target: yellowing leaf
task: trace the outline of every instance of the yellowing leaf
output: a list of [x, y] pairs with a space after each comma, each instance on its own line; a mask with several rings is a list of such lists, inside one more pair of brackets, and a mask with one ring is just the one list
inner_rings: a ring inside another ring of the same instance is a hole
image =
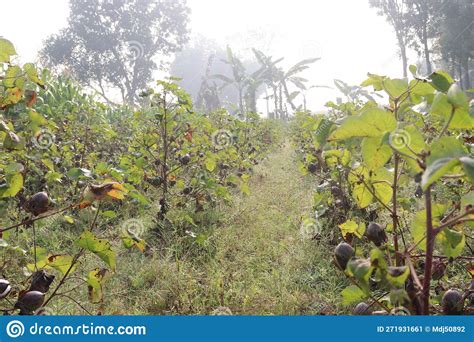
[[124, 193], [120, 191], [114, 189], [108, 192], [107, 191], [107, 196], [112, 197], [112, 198], [121, 200], [125, 198]]
[[74, 222], [74, 220], [71, 216], [65, 215], [63, 217], [65, 221], [71, 224], [75, 223]]
[[345, 239], [347, 238], [348, 234], [352, 234], [358, 237], [358, 238], [362, 238], [363, 235], [365, 231], [365, 225], [363, 222], [359, 224], [358, 225], [355, 221], [349, 220], [344, 223], [339, 225], [339, 227], [344, 238]]
[[91, 231], [85, 230], [81, 235], [77, 241], [77, 245], [95, 254], [114, 270], [115, 270], [116, 266], [116, 258], [115, 254], [112, 249], [109, 241], [95, 237]]
[[[46, 265], [59, 271], [63, 274], [67, 274], [66, 273], [71, 267], [73, 259], [73, 257], [69, 255], [51, 255], [48, 257], [48, 261]], [[69, 273], [70, 275], [76, 268], [77, 263], [76, 265], [74, 265]]]
[[106, 269], [101, 269], [97, 268], [92, 271], [88, 273], [87, 279], [89, 299], [91, 303], [98, 303], [102, 302], [103, 298], [104, 286], [105, 282], [111, 277], [110, 272]]

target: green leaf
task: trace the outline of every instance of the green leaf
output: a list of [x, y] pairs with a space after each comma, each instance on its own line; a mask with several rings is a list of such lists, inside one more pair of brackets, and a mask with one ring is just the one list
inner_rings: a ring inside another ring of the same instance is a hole
[[381, 139], [378, 137], [373, 138], [367, 138], [363, 139], [361, 146], [361, 150], [363, 159], [365, 163], [369, 170], [374, 170], [379, 168], [385, 165], [392, 155], [392, 149], [387, 145], [382, 143]]
[[474, 192], [472, 191], [468, 193], [461, 198], [461, 206], [464, 208], [470, 205], [470, 206], [474, 206]]
[[[37, 246], [36, 251], [36, 258], [37, 260], [36, 267], [34, 263], [27, 264], [27, 269], [33, 272], [36, 268], [40, 269], [54, 269], [60, 272], [64, 275], [70, 268], [69, 274], [71, 274], [77, 269], [77, 264], [74, 264], [71, 268], [73, 257], [69, 255], [62, 255], [47, 253], [46, 249]], [[32, 249], [30, 254], [34, 254], [34, 250]]]
[[363, 179], [367, 184], [369, 181], [369, 172], [364, 166], [360, 166], [354, 170], [353, 173], [350, 173], [348, 179], [349, 182], [352, 186], [352, 195], [356, 202], [360, 208], [364, 208], [371, 204], [373, 199], [373, 196], [371, 192], [359, 178], [359, 177]]
[[[431, 151], [430, 155], [427, 159], [427, 167], [422, 177], [422, 188], [425, 190], [440, 178], [450, 172], [455, 167], [462, 164], [460, 157], [465, 157], [465, 162], [469, 165], [470, 158], [466, 157], [467, 152], [463, 145], [454, 137], [442, 137], [431, 145]], [[469, 166], [468, 167], [468, 173], [469, 171]]]
[[400, 97], [402, 94], [407, 92], [408, 88], [408, 81], [405, 79], [391, 79], [387, 78], [383, 80], [383, 85], [384, 89], [389, 96], [393, 99]]
[[[448, 129], [470, 129], [474, 128], [474, 118], [470, 114], [468, 108], [463, 107], [459, 107], [455, 109], [454, 115], [449, 125]], [[443, 118], [445, 122], [450, 118], [452, 111], [453, 106], [449, 103], [447, 94], [442, 93], [438, 93], [435, 97], [432, 104], [430, 111], [431, 115], [439, 116]]]
[[247, 183], [242, 183], [240, 186], [240, 190], [243, 194], [248, 195], [250, 195], [250, 189]]
[[373, 196], [364, 184], [358, 184], [354, 186], [352, 193], [353, 197], [360, 208], [365, 208], [371, 204], [373, 200]]
[[[409, 92], [411, 101], [414, 105], [422, 103], [425, 98], [432, 95], [435, 91], [435, 90], [432, 85], [427, 82], [423, 82], [419, 80], [415, 79], [411, 81], [409, 86], [410, 90]], [[407, 103], [403, 105], [402, 105], [401, 109], [409, 104]]]
[[14, 174], [23, 172], [24, 168], [24, 166], [20, 163], [11, 163], [6, 166], [4, 170], [5, 174]]
[[351, 116], [345, 119], [341, 126], [331, 134], [328, 140], [341, 140], [356, 137], [377, 137], [382, 136], [385, 132], [392, 131], [396, 128], [397, 124], [393, 114], [378, 108], [374, 107], [367, 109], [358, 116]]
[[44, 125], [48, 122], [41, 114], [34, 110], [30, 110], [28, 114], [29, 115], [30, 123], [29, 127], [30, 127], [33, 132], [33, 133], [37, 133], [40, 129], [40, 127]]
[[77, 245], [95, 254], [105, 262], [114, 271], [116, 267], [116, 258], [115, 254], [112, 249], [109, 241], [95, 237], [91, 231], [85, 230], [81, 235], [77, 241]]
[[384, 81], [386, 77], [368, 73], [369, 78], [363, 82], [361, 84], [362, 87], [366, 87], [372, 85], [375, 91], [378, 91], [383, 89], [383, 81]]
[[[426, 241], [425, 239], [426, 233], [426, 210], [423, 210], [416, 213], [415, 217], [412, 223], [411, 231], [413, 239], [415, 243], [419, 249], [425, 251], [426, 249]], [[432, 204], [432, 216], [433, 226], [438, 226], [440, 220], [444, 214], [447, 209], [446, 205], [438, 204]], [[425, 241], [421, 242], [421, 240], [425, 240]]]
[[462, 157], [458, 159], [461, 160], [459, 161], [463, 164], [463, 168], [466, 175], [469, 180], [473, 185], [474, 183], [474, 159], [469, 157]]
[[347, 306], [353, 304], [362, 300], [366, 297], [365, 293], [358, 287], [356, 285], [352, 285], [342, 290], [341, 294], [343, 298], [342, 304]]
[[72, 168], [67, 172], [67, 176], [72, 179], [76, 179], [83, 176], [83, 177], [92, 178], [92, 174], [90, 170], [83, 168]]
[[443, 253], [445, 256], [455, 258], [461, 255], [466, 243], [465, 239], [465, 235], [461, 232], [449, 229], [444, 229], [436, 238], [441, 245], [443, 249]]
[[393, 307], [397, 307], [401, 306], [406, 303], [409, 302], [410, 299], [407, 293], [404, 289], [394, 289], [390, 291], [389, 299], [390, 297], [390, 302]]
[[138, 200], [141, 205], [150, 205], [150, 202], [146, 197], [136, 190], [133, 190], [128, 193], [128, 195], [132, 198]]
[[401, 158], [403, 158], [409, 166], [413, 173], [420, 173], [422, 170], [416, 160], [421, 152], [427, 148], [422, 134], [417, 127], [410, 125], [402, 128], [398, 128], [394, 131], [384, 136], [383, 142], [389, 145], [395, 150], [400, 152]]
[[406, 155], [416, 158], [418, 153], [420, 153], [423, 149], [427, 148], [422, 134], [415, 126], [412, 125], [397, 129], [389, 134], [389, 142], [390, 146], [396, 150], [401, 152]]
[[370, 255], [371, 265], [376, 268], [384, 270], [386, 270], [388, 265], [386, 259], [385, 261], [385, 256], [383, 252], [379, 249], [375, 248], [371, 250]]
[[23, 187], [23, 177], [21, 173], [17, 173], [10, 176], [7, 176], [7, 185], [6, 189], [2, 191], [0, 188], [0, 196], [1, 198], [12, 197], [16, 196], [16, 195]]
[[22, 139], [12, 131], [7, 131], [6, 134], [5, 138], [3, 142], [3, 147], [6, 149], [16, 150], [20, 150], [24, 148], [24, 140]]
[[205, 162], [205, 166], [208, 171], [213, 172], [215, 170], [216, 166], [216, 160], [214, 158], [210, 157], [208, 157]]
[[315, 142], [316, 140], [317, 144], [316, 148], [318, 148], [326, 143], [329, 135], [334, 124], [332, 121], [326, 119], [322, 119], [319, 123], [319, 124], [316, 130], [316, 137]]
[[391, 201], [393, 194], [393, 190], [391, 184], [393, 181], [393, 173], [383, 167], [373, 172], [370, 178], [370, 184], [372, 185], [374, 192], [376, 196], [383, 204], [387, 204]]
[[7, 88], [11, 88], [16, 87], [22, 88], [24, 84], [24, 80], [23, 73], [20, 67], [16, 66], [9, 66], [5, 73], [3, 80], [3, 86]]
[[145, 240], [142, 239], [137, 236], [133, 236], [127, 232], [124, 232], [121, 237], [122, 242], [125, 248], [129, 249], [133, 248], [137, 248], [139, 250], [143, 253], [145, 251], [146, 245]]
[[2, 38], [0, 38], [0, 63], [9, 63], [10, 61], [10, 57], [17, 54], [13, 45], [9, 40]]
[[31, 63], [28, 63], [24, 65], [23, 68], [27, 75], [30, 80], [31, 81], [41, 86], [44, 86], [44, 82], [40, 79], [39, 79], [37, 71], [35, 65]]
[[117, 216], [116, 212], [112, 211], [113, 210], [110, 210], [102, 212], [102, 215], [105, 217], [109, 218], [113, 218], [117, 217]]
[[435, 90], [432, 86], [432, 85], [426, 82], [421, 82], [416, 80], [412, 80], [410, 83], [410, 89], [411, 87], [410, 93], [413, 94], [421, 96], [425, 96], [433, 94]]
[[394, 286], [397, 287], [402, 287], [405, 283], [407, 279], [410, 274], [410, 269], [406, 266], [402, 266], [400, 267], [389, 267], [388, 270], [386, 277], [389, 283]]
[[467, 96], [462, 90], [458, 84], [454, 83], [450, 87], [448, 91], [447, 96], [448, 101], [453, 107], [458, 108], [463, 108], [468, 109], [469, 105], [469, 100]]
[[46, 167], [51, 171], [54, 171], [54, 164], [52, 160], [48, 159], [43, 159], [41, 160]]
[[373, 270], [370, 260], [364, 259], [351, 259], [348, 263], [346, 270], [350, 276], [354, 277], [361, 282], [364, 288], [368, 286], [368, 282]]
[[446, 93], [449, 89], [451, 85], [454, 81], [451, 76], [447, 73], [443, 71], [437, 71], [433, 73], [427, 78], [431, 81], [432, 86], [439, 91]]
[[425, 190], [432, 184], [436, 182], [440, 178], [450, 172], [455, 166], [460, 165], [460, 160], [453, 158], [443, 158], [437, 160], [430, 165], [423, 174], [422, 179], [422, 189]]
[[434, 162], [439, 159], [446, 158], [457, 158], [462, 157], [468, 155], [467, 151], [460, 141], [454, 137], [443, 137], [432, 143], [430, 149], [430, 154], [427, 160], [428, 165]]

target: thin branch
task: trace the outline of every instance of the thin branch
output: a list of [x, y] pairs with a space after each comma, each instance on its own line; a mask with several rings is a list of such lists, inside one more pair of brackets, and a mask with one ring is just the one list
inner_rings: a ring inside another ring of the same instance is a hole
[[34, 218], [28, 218], [19, 223], [13, 225], [5, 228], [0, 228], [0, 233], [1, 233], [17, 228], [21, 226], [26, 226], [31, 224], [36, 221], [46, 218], [50, 217], [68, 210], [72, 209], [80, 204], [81, 203], [76, 203], [62, 209], [45, 214], [47, 215], [38, 216]]
[[444, 135], [448, 128], [454, 116], [455, 112], [455, 108], [453, 105], [452, 107], [449, 119], [448, 119], [440, 133], [439, 132], [438, 139], [442, 137]]

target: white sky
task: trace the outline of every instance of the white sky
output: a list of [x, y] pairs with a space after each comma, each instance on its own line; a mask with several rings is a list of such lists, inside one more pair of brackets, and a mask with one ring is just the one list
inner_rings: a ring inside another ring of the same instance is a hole
[[[341, 79], [350, 84], [359, 84], [365, 77], [367, 72], [377, 73], [394, 76], [401, 76], [401, 63], [398, 56], [395, 37], [390, 26], [383, 17], [377, 16], [375, 10], [369, 7], [367, 0], [187, 0], [192, 10], [190, 26], [193, 34], [201, 34], [224, 45], [229, 44], [236, 51], [244, 51], [251, 44], [276, 57], [286, 57], [282, 65], [289, 66], [304, 58], [322, 57], [303, 75], [310, 80], [310, 84], [332, 86], [333, 79]], [[36, 53], [41, 47], [43, 40], [67, 24], [68, 0], [15, 0], [13, 1], [2, 1], [0, 17], [0, 35], [14, 42], [22, 62], [36, 60]], [[315, 88], [308, 100], [309, 107], [316, 110], [322, 109], [325, 102], [339, 96], [336, 91]], [[413, 57], [408, 63], [416, 63]]]

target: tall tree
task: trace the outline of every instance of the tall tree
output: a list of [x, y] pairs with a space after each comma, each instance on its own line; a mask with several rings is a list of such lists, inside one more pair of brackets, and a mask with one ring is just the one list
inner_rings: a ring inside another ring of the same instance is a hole
[[[309, 68], [309, 65], [319, 60], [321, 58], [311, 58], [300, 61], [291, 67], [286, 71], [280, 74], [280, 82], [286, 98], [287, 103], [288, 103], [294, 112], [297, 108], [294, 102], [295, 97], [302, 91], [306, 90], [306, 83], [308, 80], [300, 76], [301, 72]], [[289, 88], [289, 84], [293, 85], [299, 90], [290, 93]]]
[[[238, 88], [234, 86], [230, 86], [229, 80], [233, 80], [233, 68], [229, 68], [228, 57], [227, 50], [216, 42], [201, 36], [197, 36], [179, 52], [177, 53], [170, 67], [170, 74], [181, 78], [179, 83], [192, 97], [198, 108], [208, 111], [215, 109], [217, 105], [225, 107], [230, 110], [235, 109], [235, 104], [239, 102], [239, 97]], [[259, 64], [254, 60], [250, 58], [243, 58], [237, 57], [246, 71], [249, 74], [259, 69]], [[244, 101], [251, 102], [249, 95], [243, 92]], [[213, 75], [223, 75], [224, 79], [218, 79]], [[258, 89], [256, 95], [258, 98], [261, 89]], [[207, 105], [204, 105], [204, 99]], [[211, 97], [219, 97], [212, 99]]]
[[158, 56], [167, 56], [179, 50], [188, 40], [188, 30], [187, 26], [189, 11], [184, 0], [75, 0], [70, 2], [70, 13], [67, 27], [47, 40], [40, 54], [44, 64], [51, 67], [65, 68], [79, 81], [98, 90], [107, 100], [108, 88], [118, 89], [124, 102], [133, 103], [137, 98], [138, 90], [145, 86], [151, 79], [154, 71], [159, 67]]
[[198, 109], [202, 109], [207, 112], [211, 112], [217, 109], [221, 108], [221, 102], [219, 96], [219, 88], [215, 81], [211, 80], [211, 69], [215, 55], [209, 55], [208, 61], [205, 73], [202, 77], [202, 79], [199, 90], [196, 96], [196, 106]]
[[423, 55], [427, 74], [431, 74], [433, 70], [432, 69], [431, 52], [430, 41], [438, 37], [439, 35], [440, 23], [442, 16], [442, 12], [447, 0], [404, 0], [407, 7], [406, 22], [410, 29], [412, 46], [421, 54]]
[[459, 0], [446, 3], [443, 13], [443, 20], [441, 25], [440, 36], [436, 43], [436, 50], [444, 63], [456, 77], [460, 80], [460, 84], [466, 89], [471, 87], [471, 81], [470, 74], [472, 70], [472, 62], [474, 55], [474, 9], [473, 0]]
[[407, 7], [403, 0], [370, 0], [370, 6], [375, 8], [379, 11], [377, 13], [382, 16], [385, 16], [387, 21], [391, 24], [395, 32], [402, 62], [403, 68], [403, 77], [407, 77], [408, 60], [407, 55], [407, 47], [409, 36], [409, 27], [406, 22], [407, 16]]
[[268, 117], [278, 119], [281, 115], [280, 110], [279, 91], [279, 79], [281, 78], [282, 70], [276, 65], [284, 59], [280, 58], [274, 61], [272, 56], [267, 56], [261, 51], [254, 49], [253, 51], [257, 59], [261, 66], [262, 74], [261, 72], [261, 77], [265, 85], [272, 90], [272, 94], [265, 97], [267, 104], [267, 111], [269, 107], [269, 100], [273, 98], [274, 104], [274, 113], [267, 112]]
[[[288, 111], [286, 108], [286, 103], [291, 107], [292, 111], [296, 111], [298, 107], [294, 104], [294, 100], [301, 92], [306, 90], [306, 85], [307, 79], [300, 76], [301, 72], [309, 68], [309, 65], [320, 59], [318, 58], [314, 58], [302, 60], [291, 67], [286, 71], [277, 65], [279, 63], [284, 59], [282, 58], [275, 60], [271, 56], [267, 56], [261, 51], [254, 49], [254, 53], [261, 66], [261, 70], [259, 73], [263, 83], [272, 90], [275, 110], [274, 115], [275, 118], [286, 119], [288, 118]], [[290, 93], [290, 84], [299, 89]], [[269, 97], [267, 96], [267, 102]]]
[[246, 111], [257, 112], [256, 101], [259, 88], [262, 83], [260, 76], [261, 72], [260, 70], [252, 71], [247, 68], [242, 59], [235, 55], [231, 48], [227, 46], [227, 58], [222, 60], [226, 64], [231, 68], [231, 77], [224, 74], [214, 74], [212, 78], [219, 79], [222, 83], [221, 90], [229, 86], [233, 86], [237, 91], [238, 95], [238, 107], [239, 115], [243, 117]]

